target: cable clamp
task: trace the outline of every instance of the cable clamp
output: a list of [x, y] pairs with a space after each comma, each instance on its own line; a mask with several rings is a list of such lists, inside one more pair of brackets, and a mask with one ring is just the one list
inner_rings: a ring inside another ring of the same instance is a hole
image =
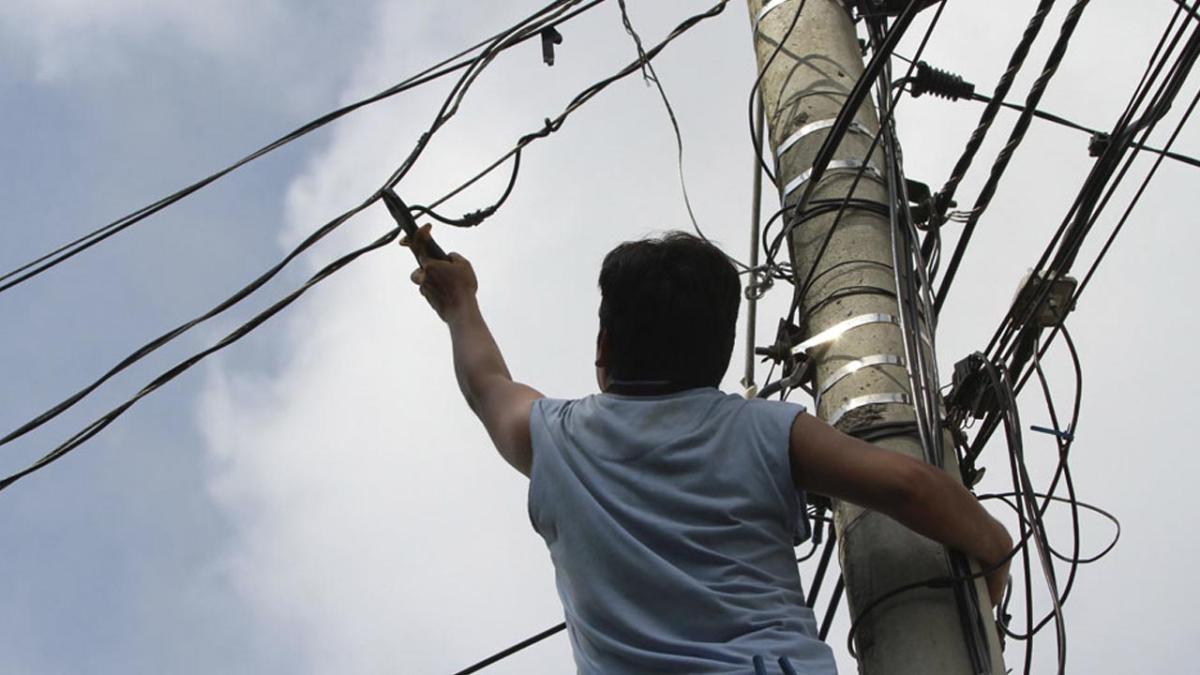
[[890, 365], [903, 367], [905, 363], [904, 357], [894, 354], [877, 354], [863, 357], [845, 364], [832, 373], [820, 387], [815, 398], [814, 407], [819, 408], [822, 397], [831, 389], [844, 379], [866, 368]]
[[[828, 176], [831, 172], [852, 170], [861, 171], [865, 175], [880, 181], [884, 180], [881, 173], [872, 163], [859, 160], [849, 159], [830, 161], [825, 170], [823, 178]], [[810, 167], [787, 184], [782, 192], [784, 200], [810, 179], [814, 168]]]
[[847, 414], [853, 411], [867, 406], [888, 404], [909, 405], [911, 401], [909, 396], [904, 393], [884, 393], [861, 396], [849, 399], [830, 416], [827, 421], [829, 425], [834, 425]]
[[[828, 118], [830, 119], [819, 120], [805, 125], [785, 139], [775, 151], [776, 157], [781, 159], [784, 153], [805, 137], [812, 134], [833, 127], [837, 118]], [[873, 136], [868, 130], [856, 121], [852, 121], [847, 132], [868, 136]]]
[[893, 315], [881, 313], [869, 313], [847, 319], [793, 346], [791, 350], [793, 354], [800, 354], [816, 346], [832, 341], [848, 331], [862, 326], [882, 323], [899, 325], [899, 319]]

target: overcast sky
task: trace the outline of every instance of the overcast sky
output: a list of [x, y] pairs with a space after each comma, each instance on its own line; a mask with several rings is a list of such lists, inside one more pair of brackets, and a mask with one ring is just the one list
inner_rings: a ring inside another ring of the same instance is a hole
[[[548, 554], [527, 521], [525, 480], [496, 456], [454, 385], [445, 330], [407, 282], [412, 257], [392, 246], [345, 269], [260, 330], [159, 391], [70, 457], [0, 494], [0, 647], [7, 673], [449, 673], [561, 620]], [[0, 202], [0, 273], [202, 176], [310, 118], [393, 83], [524, 16], [540, 2], [307, 2], [14, 0], [0, 5]], [[1084, 568], [1066, 608], [1071, 673], [1185, 672], [1200, 658], [1191, 572], [1200, 561], [1190, 516], [1200, 505], [1192, 482], [1200, 466], [1183, 423], [1196, 413], [1191, 339], [1200, 327], [1190, 293], [1198, 284], [1194, 195], [1199, 169], [1166, 163], [1070, 321], [1085, 364], [1084, 402], [1073, 465], [1080, 498], [1114, 511], [1126, 529], [1112, 555]], [[0, 432], [14, 428], [100, 374], [145, 341], [212, 306], [270, 265], [321, 223], [376, 190], [428, 125], [449, 83], [439, 83], [366, 109], [234, 175], [42, 277], [0, 295]], [[434, 230], [444, 246], [472, 258], [481, 279], [481, 302], [515, 375], [554, 397], [592, 392], [598, 262], [616, 242], [688, 225], [678, 189], [673, 136], [656, 93], [632, 76], [589, 103], [558, 133], [527, 150], [517, 188], [501, 212], [475, 231]], [[634, 53], [612, 2], [565, 26], [556, 66], [546, 68], [535, 41], [506, 53], [488, 69], [400, 190], [410, 202], [430, 202], [561, 110], [575, 93], [627, 63]], [[746, 9], [737, 2], [675, 43], [655, 62], [684, 130], [687, 180], [701, 225], [733, 255], [746, 256], [751, 157], [745, 107], [754, 67]], [[943, 377], [958, 358], [985, 346], [1025, 270], [1033, 264], [1090, 167], [1086, 135], [1035, 122], [979, 229], [943, 315], [938, 342]], [[1135, 2], [1093, 1], [1042, 107], [1091, 126], [1108, 128], [1123, 108], [1174, 5], [1166, 0]], [[161, 370], [213, 341], [334, 258], [391, 227], [381, 205], [354, 219], [296, 263], [245, 306], [186, 335], [45, 428], [0, 450], [0, 469], [17, 470], [132, 393]], [[1036, 2], [951, 1], [925, 57], [991, 91]], [[923, 98], [904, 102], [898, 123], [909, 177], [940, 186], [979, 117], [979, 104]], [[560, 673], [572, 670], [567, 640], [561, 634], [493, 668], [494, 673]], [[649, 45], [707, 2], [630, 2], [634, 20]], [[1014, 117], [1005, 113], [958, 196], [971, 202]], [[1024, 97], [1070, 2], [1053, 14], [1011, 98]], [[1053, 467], [1054, 446], [1047, 437], [1026, 433], [1027, 454], [1041, 486]], [[448, 212], [465, 213], [490, 203], [504, 186], [499, 175], [450, 203]], [[1067, 356], [1055, 348], [1047, 362], [1060, 408], [1071, 404]], [[1003, 490], [1004, 451], [997, 441], [985, 454], [986, 490]], [[760, 310], [760, 341], [767, 340], [788, 298], [777, 289]], [[1085, 515], [1084, 554], [1105, 546], [1111, 526]], [[1079, 259], [1086, 266], [1129, 196], [1125, 190]], [[1049, 421], [1032, 386], [1021, 405], [1027, 425]], [[1053, 636], [1048, 632], [1035, 646], [1036, 673], [1053, 667]], [[830, 638], [847, 673], [845, 610]], [[1070, 549], [1068, 522], [1059, 512], [1050, 519], [1060, 551]], [[1177, 150], [1200, 154], [1195, 124], [1181, 135]], [[1007, 662], [1019, 665], [1023, 646], [1010, 643]], [[725, 384], [736, 391], [738, 357]]]

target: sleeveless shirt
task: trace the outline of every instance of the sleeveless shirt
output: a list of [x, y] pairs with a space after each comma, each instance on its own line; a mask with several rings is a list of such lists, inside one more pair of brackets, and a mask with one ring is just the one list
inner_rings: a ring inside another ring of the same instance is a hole
[[533, 528], [543, 537], [550, 552], [578, 672], [587, 675], [666, 673], [712, 674], [753, 673], [752, 658], [761, 655], [776, 673], [778, 657], [786, 656], [798, 672], [825, 675], [837, 672], [829, 647], [818, 639], [813, 613], [805, 604], [794, 553], [795, 533], [808, 531], [803, 498], [794, 488], [788, 451], [791, 423], [805, 408], [791, 403], [744, 399], [708, 387], [659, 396], [595, 395], [576, 400], [540, 399], [532, 407], [530, 423], [533, 455], [528, 506]]

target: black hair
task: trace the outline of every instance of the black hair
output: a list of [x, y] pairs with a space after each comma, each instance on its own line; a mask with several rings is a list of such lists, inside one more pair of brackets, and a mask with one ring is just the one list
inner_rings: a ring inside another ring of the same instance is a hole
[[598, 281], [601, 290], [600, 327], [607, 333], [606, 366], [610, 378], [620, 380], [663, 380], [679, 387], [718, 386], [730, 363], [740, 296], [738, 272], [720, 249], [707, 241], [683, 232], [669, 232], [660, 237], [622, 243], [605, 256]]

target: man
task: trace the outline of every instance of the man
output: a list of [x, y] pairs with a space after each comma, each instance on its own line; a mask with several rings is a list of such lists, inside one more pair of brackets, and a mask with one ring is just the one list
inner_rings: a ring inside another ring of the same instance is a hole
[[756, 656], [772, 664], [784, 658], [800, 673], [835, 673], [831, 650], [817, 638], [813, 613], [805, 606], [793, 550], [795, 532], [805, 530], [804, 490], [863, 505], [996, 569], [987, 580], [994, 604], [1004, 590], [1011, 538], [966, 489], [941, 470], [843, 434], [793, 404], [729, 396], [717, 390], [731, 357], [740, 293], [738, 274], [719, 248], [683, 233], [621, 244], [606, 256], [600, 273], [601, 307], [595, 366], [601, 393], [574, 400], [553, 400], [512, 379], [476, 302], [477, 281], [469, 261], [453, 253], [448, 261], [422, 260], [411, 278], [450, 329], [456, 375], [463, 395], [505, 460], [529, 478], [530, 519], [550, 550], [577, 667], [584, 674], [665, 673], [749, 673]]

